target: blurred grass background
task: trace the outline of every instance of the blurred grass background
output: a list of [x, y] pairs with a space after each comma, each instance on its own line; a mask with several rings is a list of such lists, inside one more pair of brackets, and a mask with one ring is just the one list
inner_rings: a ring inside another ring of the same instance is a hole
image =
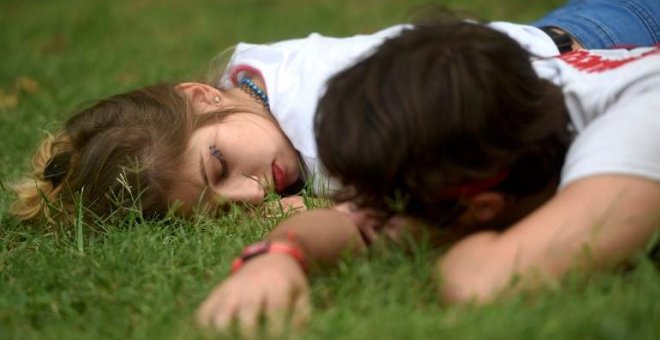
[[[93, 339], [97, 338], [178, 339], [205, 337], [192, 323], [193, 311], [214, 285], [225, 276], [232, 257], [247, 243], [253, 242], [273, 227], [279, 218], [253, 218], [236, 210], [219, 219], [196, 218], [192, 221], [171, 220], [151, 223], [134, 221], [121, 229], [111, 225], [99, 226], [107, 231], [77, 237], [73, 226], [63, 226], [59, 231], [47, 233], [19, 224], [7, 216], [6, 208], [11, 198], [3, 186], [28, 168], [29, 156], [46, 131], [55, 131], [75, 109], [95, 99], [154, 82], [201, 79], [212, 56], [239, 41], [266, 42], [304, 36], [314, 31], [329, 35], [348, 35], [371, 32], [392, 24], [406, 21], [429, 0], [195, 0], [187, 1], [165, 0], [50, 0], [0, 0], [0, 219], [0, 339]], [[575, 275], [542, 294], [508, 300], [484, 307], [446, 308], [438, 304], [430, 269], [436, 252], [421, 247], [410, 257], [397, 252], [371, 255], [371, 261], [346, 262], [337, 270], [314, 281], [315, 318], [307, 328], [289, 335], [302, 338], [393, 339], [425, 338], [476, 339], [546, 338], [599, 339], [654, 339], [660, 334], [660, 280], [657, 265], [642, 256], [635, 270], [584, 278]], [[527, 22], [562, 4], [563, 0], [542, 1], [506, 0], [455, 0], [434, 2], [469, 11], [484, 19]]]

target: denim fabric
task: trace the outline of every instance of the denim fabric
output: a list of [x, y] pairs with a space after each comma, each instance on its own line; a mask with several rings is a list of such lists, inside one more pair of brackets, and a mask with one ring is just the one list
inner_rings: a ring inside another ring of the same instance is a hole
[[646, 46], [660, 44], [660, 0], [571, 0], [564, 6], [559, 8], [531, 25], [539, 27], [548, 26], [560, 28], [567, 32], [580, 42], [584, 48], [597, 49], [617, 47]]

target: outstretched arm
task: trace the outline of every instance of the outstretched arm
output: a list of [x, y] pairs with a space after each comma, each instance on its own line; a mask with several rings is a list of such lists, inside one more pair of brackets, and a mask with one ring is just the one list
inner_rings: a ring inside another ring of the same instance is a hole
[[605, 175], [578, 180], [566, 187], [542, 207], [503, 233], [483, 232], [472, 235], [455, 244], [437, 264], [442, 277], [441, 287], [444, 299], [450, 303], [461, 303], [475, 300], [481, 302], [491, 299], [508, 286], [514, 276], [520, 275], [522, 284], [539, 279], [552, 279], [559, 278], [572, 268], [590, 271], [617, 264], [629, 258], [648, 243], [654, 232], [660, 231], [660, 183], [631, 176]]
[[[197, 315], [198, 321], [203, 325], [225, 331], [235, 319], [245, 333], [249, 333], [257, 325], [260, 315], [265, 315], [272, 332], [277, 334], [285, 322], [287, 313], [291, 312], [293, 324], [306, 320], [309, 311], [307, 278], [302, 266], [290, 255], [279, 253], [267, 253], [247, 261], [239, 270], [217, 286], [201, 305]], [[363, 250], [364, 244], [356, 226], [360, 216], [341, 209], [317, 209], [294, 215], [281, 223], [267, 238], [273, 242], [288, 244], [301, 250], [304, 255], [306, 265], [326, 265], [335, 263], [344, 253]]]
[[273, 241], [284, 242], [294, 242], [304, 253], [308, 263], [314, 265], [333, 265], [339, 257], [349, 252], [358, 252], [364, 249], [364, 243], [359, 233], [357, 225], [359, 217], [337, 208], [327, 208], [325, 209], [317, 209], [294, 215], [283, 222], [269, 234], [268, 239]]

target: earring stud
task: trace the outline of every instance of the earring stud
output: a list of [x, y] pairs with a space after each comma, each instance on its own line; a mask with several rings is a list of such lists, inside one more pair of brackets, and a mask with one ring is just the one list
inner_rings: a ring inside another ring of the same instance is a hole
[[221, 102], [221, 100], [220, 96], [214, 96], [213, 98], [213, 102], [217, 104]]

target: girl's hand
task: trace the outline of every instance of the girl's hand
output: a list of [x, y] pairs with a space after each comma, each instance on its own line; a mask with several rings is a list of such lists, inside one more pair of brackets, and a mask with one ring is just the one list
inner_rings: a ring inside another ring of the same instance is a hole
[[214, 289], [202, 304], [197, 313], [197, 321], [204, 327], [210, 327], [222, 332], [228, 332], [235, 320], [243, 336], [252, 336], [259, 325], [260, 316], [264, 315], [267, 325], [269, 334], [274, 336], [282, 334], [287, 321], [296, 326], [302, 325], [308, 320], [310, 313], [308, 282], [304, 272], [296, 260], [287, 254], [275, 253], [267, 253], [249, 261], [239, 270]]
[[279, 202], [284, 212], [291, 210], [295, 212], [299, 212], [307, 210], [306, 209], [306, 208], [303, 197], [301, 196], [290, 196], [286, 197], [282, 197]]

